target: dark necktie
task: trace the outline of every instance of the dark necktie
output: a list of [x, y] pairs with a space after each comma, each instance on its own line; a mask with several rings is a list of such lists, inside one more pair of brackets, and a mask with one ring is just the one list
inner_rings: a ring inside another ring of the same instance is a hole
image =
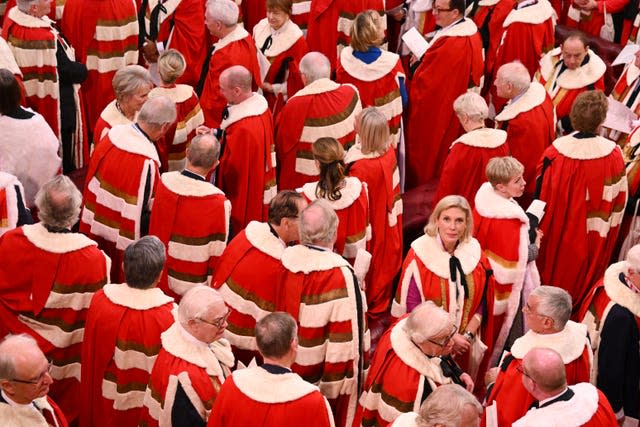
[[147, 36], [146, 28], [145, 19], [146, 12], [148, 8], [148, 0], [142, 0], [140, 8], [138, 11], [138, 15], [139, 37], [139, 41], [138, 43], [139, 47], [142, 47], [146, 40]]
[[631, 108], [631, 107], [637, 98], [639, 93], [640, 93], [640, 78], [638, 78], [636, 82], [635, 86], [626, 104], [627, 107]]
[[272, 44], [272, 35], [269, 35], [265, 40], [261, 48], [260, 49], [263, 54], [264, 54], [266, 50], [270, 48]]
[[461, 264], [458, 258], [452, 255], [449, 260], [450, 276], [453, 282], [457, 281], [457, 274], [460, 273], [461, 284], [464, 290], [464, 294], [465, 300], [469, 294], [468, 287], [465, 275], [462, 268]]
[[153, 9], [150, 16], [150, 20], [149, 39], [156, 42], [159, 29], [159, 16], [160, 12], [167, 13], [167, 9], [163, 6], [162, 2], [158, 2], [158, 3]]
[[199, 98], [202, 94], [207, 76], [212, 55], [215, 49], [215, 45], [213, 45], [208, 49], [208, 54], [202, 67], [199, 80], [196, 89], [196, 93]]

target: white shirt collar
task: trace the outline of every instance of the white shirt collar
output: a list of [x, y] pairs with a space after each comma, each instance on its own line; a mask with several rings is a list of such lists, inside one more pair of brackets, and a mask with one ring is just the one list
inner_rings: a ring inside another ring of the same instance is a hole
[[32, 404], [34, 403], [22, 404], [18, 403], [14, 401], [10, 398], [7, 395], [4, 391], [5, 390], [0, 390], [0, 392], [3, 398], [10, 406], [19, 407], [30, 407], [37, 411], [37, 408]]

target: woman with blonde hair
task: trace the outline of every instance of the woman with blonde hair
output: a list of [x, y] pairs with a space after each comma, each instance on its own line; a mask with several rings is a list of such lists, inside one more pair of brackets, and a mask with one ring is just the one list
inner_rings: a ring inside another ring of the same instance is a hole
[[336, 139], [327, 137], [316, 140], [312, 145], [312, 152], [316, 165], [319, 170], [319, 181], [306, 184], [297, 191], [302, 193], [309, 203], [319, 198], [326, 199], [337, 214], [339, 221], [337, 233], [337, 239], [334, 245], [334, 251], [340, 254], [353, 265], [359, 249], [367, 249], [371, 234], [369, 223], [369, 206], [367, 185], [355, 177], [346, 176], [345, 153], [343, 147]]
[[363, 110], [356, 118], [357, 142], [347, 153], [345, 160], [348, 166], [350, 176], [359, 178], [362, 182], [366, 183], [369, 190], [369, 207], [372, 236], [370, 243], [372, 261], [366, 279], [367, 313], [369, 320], [384, 316], [388, 311], [392, 296], [393, 281], [400, 269], [402, 262], [402, 217], [403, 207], [400, 195], [399, 174], [394, 150], [389, 148], [391, 139], [386, 118], [378, 109], [370, 107]]
[[166, 171], [174, 171], [181, 170], [185, 167], [186, 147], [196, 134], [196, 128], [204, 124], [204, 116], [200, 106], [198, 98], [193, 88], [188, 85], [175, 83], [184, 73], [186, 66], [185, 58], [180, 52], [174, 49], [168, 49], [160, 54], [157, 64], [161, 81], [160, 86], [153, 89], [149, 94], [149, 98], [160, 96], [165, 96], [175, 102], [177, 113], [176, 121], [163, 137], [156, 143], [161, 163], [161, 170]]
[[405, 74], [398, 55], [379, 48], [384, 40], [383, 18], [375, 10], [368, 10], [358, 14], [354, 20], [350, 35], [351, 39], [350, 46], [344, 48], [341, 53], [337, 64], [336, 79], [337, 83], [350, 83], [358, 89], [363, 107], [376, 106], [386, 117], [392, 137], [392, 144], [395, 149], [400, 139], [401, 121], [403, 106], [407, 100], [406, 90], [404, 84]]

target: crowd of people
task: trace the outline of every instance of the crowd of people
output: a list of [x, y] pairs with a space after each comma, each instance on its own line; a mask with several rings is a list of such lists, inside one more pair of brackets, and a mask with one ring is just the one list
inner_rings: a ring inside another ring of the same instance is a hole
[[[635, 43], [640, 20], [637, 2], [613, 0], [12, 0], [0, 1], [0, 335], [0, 422], [8, 426], [392, 426], [633, 426], [640, 415], [640, 160], [640, 121], [640, 52]], [[606, 63], [589, 44], [597, 36], [612, 49], [633, 51], [613, 88], [605, 88]], [[420, 198], [428, 217], [423, 236], [403, 243], [403, 199]], [[557, 24], [573, 29], [557, 41]]]

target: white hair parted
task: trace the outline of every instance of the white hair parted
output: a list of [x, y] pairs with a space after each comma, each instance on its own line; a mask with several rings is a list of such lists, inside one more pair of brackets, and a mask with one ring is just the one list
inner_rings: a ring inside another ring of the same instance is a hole
[[225, 27], [232, 27], [238, 23], [239, 9], [236, 3], [231, 0], [208, 0], [206, 4], [206, 12], [205, 12], [209, 19], [221, 22]]
[[178, 320], [181, 325], [186, 325], [189, 320], [201, 318], [213, 305], [220, 302], [224, 303], [224, 300], [218, 291], [208, 286], [202, 285], [196, 285], [186, 292], [180, 301], [178, 308]]
[[301, 73], [306, 77], [306, 83], [308, 84], [323, 78], [330, 78], [331, 74], [331, 65], [329, 60], [326, 56], [319, 52], [309, 52], [302, 57], [299, 67]]
[[505, 82], [510, 84], [518, 93], [523, 93], [530, 87], [531, 81], [531, 77], [526, 67], [519, 61], [515, 61], [502, 65], [498, 71], [501, 75]]
[[445, 334], [449, 334], [455, 327], [448, 312], [438, 306], [432, 301], [426, 301], [414, 308], [408, 317], [403, 329], [414, 343], [419, 344], [423, 343], [429, 339], [437, 337]]
[[459, 115], [467, 115], [471, 120], [476, 121], [485, 120], [488, 116], [489, 111], [485, 100], [479, 95], [473, 92], [467, 92], [457, 97], [453, 104], [454, 111]]
[[572, 309], [572, 299], [569, 293], [563, 289], [553, 286], [540, 286], [534, 289], [530, 295], [535, 296], [538, 300], [538, 304], [537, 308], [538, 314], [550, 317], [554, 322], [554, 328], [557, 332], [563, 330], [571, 315]]

